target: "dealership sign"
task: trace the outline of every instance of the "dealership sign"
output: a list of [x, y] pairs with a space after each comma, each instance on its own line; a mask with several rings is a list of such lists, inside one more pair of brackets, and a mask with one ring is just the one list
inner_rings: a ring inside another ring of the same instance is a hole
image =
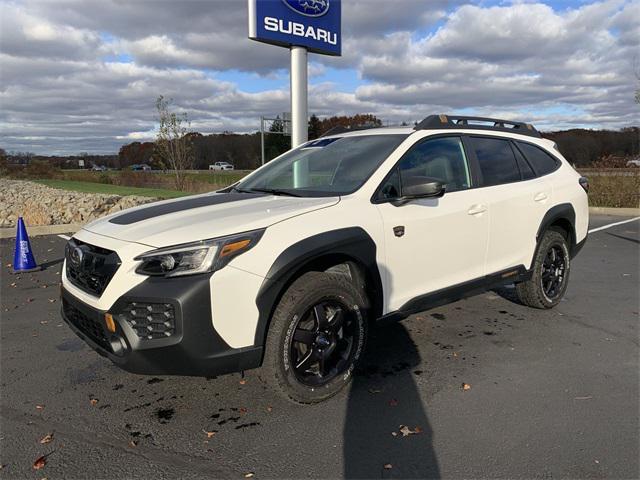
[[259, 41], [286, 47], [296, 46], [305, 48], [311, 52], [337, 56], [341, 55], [341, 0], [248, 0], [249, 8], [249, 38]]

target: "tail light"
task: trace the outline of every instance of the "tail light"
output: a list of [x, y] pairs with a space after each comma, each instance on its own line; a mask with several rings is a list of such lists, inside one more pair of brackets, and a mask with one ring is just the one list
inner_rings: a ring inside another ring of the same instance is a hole
[[584, 177], [580, 177], [579, 182], [580, 186], [584, 189], [587, 194], [588, 194], [589, 190], [589, 183], [588, 178]]

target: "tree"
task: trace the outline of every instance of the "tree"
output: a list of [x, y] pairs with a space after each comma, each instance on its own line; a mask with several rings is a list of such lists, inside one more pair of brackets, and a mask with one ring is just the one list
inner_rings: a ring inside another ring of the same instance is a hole
[[161, 94], [156, 101], [156, 106], [158, 114], [159, 126], [155, 147], [155, 152], [158, 159], [163, 166], [173, 171], [176, 189], [184, 191], [187, 178], [186, 170], [193, 168], [194, 158], [191, 140], [189, 133], [190, 122], [186, 113], [178, 113], [171, 111], [172, 99], [166, 100]]
[[357, 114], [352, 116], [336, 116], [325, 118], [319, 121], [319, 130], [321, 135], [337, 127], [341, 127], [346, 129], [350, 129], [366, 127], [378, 127], [382, 126], [382, 121], [372, 114]]
[[283, 134], [284, 130], [284, 123], [278, 115], [269, 128], [269, 133], [265, 135], [265, 150], [266, 162], [282, 154], [291, 148], [291, 137]]
[[308, 131], [308, 136], [309, 140], [317, 139], [323, 133], [322, 128], [322, 124], [318, 117], [314, 114], [312, 114], [309, 120]]

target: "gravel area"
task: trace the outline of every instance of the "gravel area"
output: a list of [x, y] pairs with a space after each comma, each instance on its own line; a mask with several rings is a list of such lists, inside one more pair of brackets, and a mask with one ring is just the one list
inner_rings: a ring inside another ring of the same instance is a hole
[[0, 227], [15, 227], [18, 217], [22, 216], [28, 226], [85, 223], [114, 212], [157, 200], [149, 197], [82, 193], [52, 188], [33, 182], [0, 178]]

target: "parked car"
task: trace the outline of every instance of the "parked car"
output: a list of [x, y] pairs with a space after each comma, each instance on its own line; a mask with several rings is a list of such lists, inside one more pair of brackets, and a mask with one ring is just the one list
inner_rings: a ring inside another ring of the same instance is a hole
[[146, 205], [115, 213], [84, 226], [67, 244], [62, 279], [62, 315], [71, 328], [93, 348], [124, 369], [135, 373], [210, 376], [262, 366], [262, 378], [274, 389], [295, 402], [312, 403], [327, 399], [347, 385], [363, 354], [369, 329], [380, 321], [391, 321], [502, 285], [513, 284], [521, 303], [542, 310], [556, 306], [566, 294], [572, 259], [586, 242], [588, 221], [588, 183], [536, 129], [529, 124], [493, 119], [437, 115], [427, 117], [414, 128], [382, 128], [338, 134], [311, 141], [278, 157], [230, 187], [217, 192]]
[[630, 160], [626, 163], [626, 167], [640, 167], [640, 158], [638, 159], [634, 159]]
[[92, 167], [92, 171], [102, 172], [107, 171], [107, 167], [99, 165], [95, 165]]
[[232, 164], [225, 162], [215, 162], [214, 164], [210, 165], [209, 166], [209, 170], [234, 170], [234, 166]]
[[131, 165], [131, 170], [136, 171], [151, 171], [152, 169], [149, 165], [145, 164], [135, 164]]

